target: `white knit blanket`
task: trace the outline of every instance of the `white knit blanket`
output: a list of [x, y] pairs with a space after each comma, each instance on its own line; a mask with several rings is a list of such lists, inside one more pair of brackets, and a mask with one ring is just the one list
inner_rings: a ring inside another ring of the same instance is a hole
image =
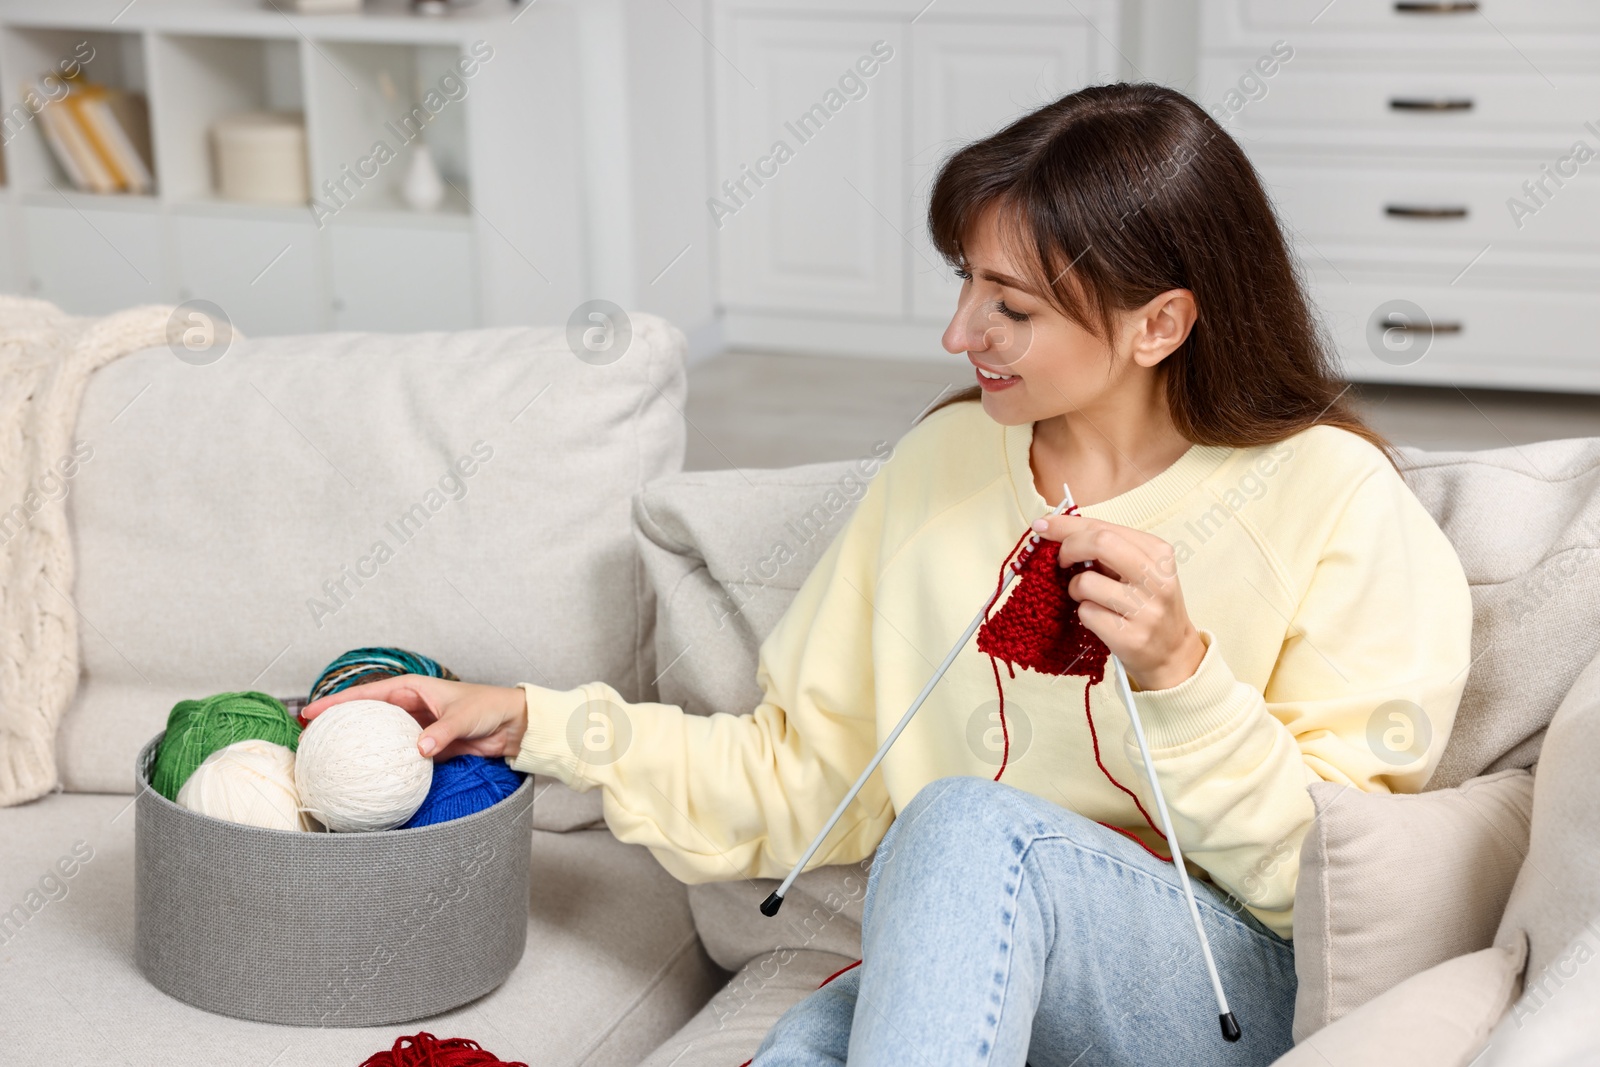
[[55, 736], [59, 721], [74, 696], [79, 672], [77, 613], [73, 603], [74, 557], [65, 507], [34, 507], [47, 472], [70, 451], [81, 399], [89, 376], [98, 368], [127, 353], [165, 343], [170, 307], [146, 305], [101, 318], [73, 318], [45, 301], [0, 295], [0, 514], [22, 504], [27, 520], [0, 544], [0, 806], [21, 803], [49, 792], [57, 783]]

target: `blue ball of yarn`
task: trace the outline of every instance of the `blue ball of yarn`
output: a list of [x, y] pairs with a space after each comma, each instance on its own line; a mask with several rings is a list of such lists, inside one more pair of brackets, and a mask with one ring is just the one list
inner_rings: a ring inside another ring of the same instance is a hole
[[457, 819], [485, 809], [510, 796], [522, 783], [525, 775], [510, 768], [503, 759], [469, 755], [462, 755], [435, 764], [431, 787], [422, 805], [400, 829], [420, 827]]
[[312, 687], [309, 698], [310, 702], [359, 684], [407, 674], [413, 674], [458, 681], [456, 674], [428, 657], [402, 649], [385, 647], [366, 647], [345, 652], [326, 667]]

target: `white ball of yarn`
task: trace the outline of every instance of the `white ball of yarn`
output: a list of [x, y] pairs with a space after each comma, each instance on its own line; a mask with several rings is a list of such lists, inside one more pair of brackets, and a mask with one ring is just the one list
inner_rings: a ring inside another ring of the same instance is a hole
[[354, 700], [332, 706], [310, 722], [301, 737], [294, 769], [302, 806], [332, 832], [355, 832], [387, 830], [406, 822], [424, 802], [432, 782], [433, 762], [419, 753], [416, 745], [423, 728], [406, 711], [390, 703], [374, 700]]
[[314, 828], [300, 807], [295, 775], [296, 754], [286, 746], [263, 740], [252, 739], [233, 743], [211, 754], [192, 773], [178, 793], [177, 802], [189, 810], [232, 822], [281, 831], [300, 831]]

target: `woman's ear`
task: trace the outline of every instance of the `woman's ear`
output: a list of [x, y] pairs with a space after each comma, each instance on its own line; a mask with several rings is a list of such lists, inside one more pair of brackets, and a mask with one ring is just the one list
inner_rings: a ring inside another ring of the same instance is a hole
[[1198, 309], [1192, 292], [1185, 289], [1175, 289], [1164, 292], [1130, 314], [1132, 358], [1143, 367], [1152, 368], [1181, 346], [1190, 334], [1197, 317]]

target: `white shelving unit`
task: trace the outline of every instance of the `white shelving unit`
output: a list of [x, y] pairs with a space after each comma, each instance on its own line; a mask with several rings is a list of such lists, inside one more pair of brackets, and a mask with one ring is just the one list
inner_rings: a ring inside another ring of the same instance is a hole
[[[100, 313], [135, 304], [201, 298], [215, 302], [247, 334], [281, 334], [333, 329], [419, 330], [562, 321], [589, 292], [583, 246], [581, 118], [575, 107], [574, 12], [566, 5], [486, 0], [437, 19], [413, 16], [399, 0], [370, 2], [361, 15], [292, 16], [251, 0], [108, 0], [56, 5], [0, 0], [0, 99], [7, 113], [3, 144], [8, 182], [0, 196], [0, 287], [47, 298], [76, 313]], [[73, 191], [22, 100], [22, 83], [52, 69], [86, 43], [94, 55], [83, 67], [88, 80], [142, 92], [150, 106], [156, 188], [152, 195], [97, 195]], [[299, 111], [305, 115], [312, 206], [298, 207], [233, 203], [216, 198], [209, 135], [211, 124], [227, 114], [258, 110]], [[410, 160], [408, 141], [419, 126], [448, 184], [446, 201], [433, 212], [405, 208], [396, 190]], [[363, 167], [381, 140], [394, 158]], [[435, 113], [425, 125], [405, 118], [418, 106]], [[444, 105], [427, 108], [430, 89]]]

